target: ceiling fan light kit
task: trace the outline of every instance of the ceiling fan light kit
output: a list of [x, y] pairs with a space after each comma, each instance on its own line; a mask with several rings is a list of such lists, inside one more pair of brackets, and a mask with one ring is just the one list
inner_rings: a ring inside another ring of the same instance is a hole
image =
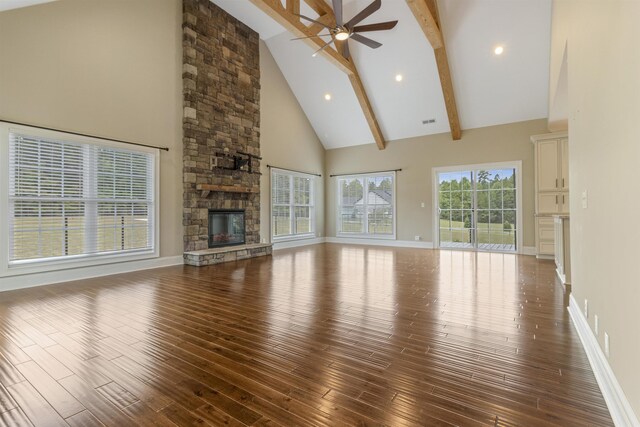
[[[312, 36], [303, 38], [319, 37], [329, 35], [331, 39], [311, 56], [315, 57], [319, 53], [337, 41], [345, 41], [341, 54], [348, 59], [350, 55], [347, 41], [350, 39], [356, 41], [374, 49], [379, 48], [382, 44], [360, 34], [365, 32], [389, 30], [395, 27], [398, 21], [392, 21], [358, 26], [359, 23], [381, 8], [382, 0], [375, 0], [368, 6], [357, 14], [346, 23], [343, 22], [343, 9], [342, 0], [332, 0], [334, 14], [336, 21], [336, 26], [332, 27], [316, 20], [303, 15], [297, 14], [300, 18], [319, 25], [329, 30], [330, 34]], [[299, 37], [292, 40], [299, 40]]]
[[342, 29], [335, 34], [335, 38], [340, 41], [342, 41], [346, 40], [350, 37], [350, 33], [346, 30], [344, 29]]

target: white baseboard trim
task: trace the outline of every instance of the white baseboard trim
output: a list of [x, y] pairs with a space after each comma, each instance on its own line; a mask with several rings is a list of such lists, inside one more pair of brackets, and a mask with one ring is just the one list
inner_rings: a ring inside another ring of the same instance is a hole
[[394, 240], [378, 239], [355, 238], [335, 237], [326, 237], [324, 242], [329, 243], [347, 244], [366, 245], [381, 246], [398, 247], [419, 248], [428, 249], [433, 249], [433, 242], [415, 241]]
[[319, 237], [317, 238], [313, 238], [293, 240], [288, 241], [274, 242], [273, 245], [273, 251], [277, 250], [291, 248], [300, 247], [309, 245], [320, 244], [325, 242], [325, 237]]
[[566, 274], [561, 273], [559, 269], [557, 267], [556, 269], [556, 274], [560, 281], [563, 286], [571, 285], [571, 283], [567, 282], [566, 278]]
[[523, 245], [521, 252], [522, 255], [526, 255], [535, 256], [537, 255], [537, 252], [536, 247], [524, 246]]
[[54, 271], [12, 276], [0, 277], [0, 292], [65, 282], [92, 278], [135, 271], [150, 269], [183, 264], [183, 255], [175, 256], [107, 264]]
[[619, 427], [636, 427], [640, 426], [638, 419], [615, 376], [600, 346], [587, 321], [583, 315], [575, 298], [571, 295], [568, 310], [586, 353], [591, 366], [615, 425]]

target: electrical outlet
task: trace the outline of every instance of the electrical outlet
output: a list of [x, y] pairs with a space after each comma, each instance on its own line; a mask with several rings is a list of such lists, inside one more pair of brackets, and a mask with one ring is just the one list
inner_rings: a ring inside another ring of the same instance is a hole
[[585, 209], [587, 209], [588, 205], [588, 194], [587, 190], [583, 190], [581, 197], [582, 208]]
[[595, 335], [598, 336], [599, 334], [599, 319], [597, 313], [595, 316], [594, 314], [594, 319], [595, 325], [594, 330], [595, 328]]
[[415, 241], [419, 241], [421, 240], [421, 236], [417, 235], [414, 236]]
[[425, 208], [425, 204], [423, 201], [421, 204], [421, 208]]
[[606, 357], [609, 358], [610, 354], [610, 341], [608, 333], [605, 332], [604, 335], [604, 344], [605, 348], [604, 349]]
[[589, 319], [588, 318], [588, 301], [586, 298], [584, 301], [584, 312], [585, 318]]

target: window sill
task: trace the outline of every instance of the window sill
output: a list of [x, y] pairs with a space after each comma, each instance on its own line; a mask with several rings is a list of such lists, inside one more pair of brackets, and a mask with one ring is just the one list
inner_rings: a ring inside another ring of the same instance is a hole
[[40, 273], [87, 267], [104, 265], [157, 258], [160, 256], [157, 250], [147, 250], [143, 251], [133, 251], [125, 253], [106, 254], [95, 256], [79, 256], [72, 259], [62, 259], [42, 261], [23, 262], [10, 265], [5, 264], [2, 271], [0, 273], [0, 277], [6, 277]]
[[272, 243], [276, 243], [292, 241], [311, 239], [316, 238], [316, 237], [315, 233], [307, 233], [309, 234], [299, 235], [291, 235], [279, 237], [272, 237]]
[[337, 233], [335, 237], [342, 238], [349, 238], [379, 240], [396, 240], [396, 235], [389, 235], [369, 234], [347, 233]]

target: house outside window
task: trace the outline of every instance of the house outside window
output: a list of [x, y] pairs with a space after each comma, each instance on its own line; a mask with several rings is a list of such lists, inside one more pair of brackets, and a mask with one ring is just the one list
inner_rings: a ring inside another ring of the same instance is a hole
[[337, 179], [338, 193], [337, 236], [353, 237], [395, 239], [395, 172], [382, 173], [363, 175], [343, 176]]

